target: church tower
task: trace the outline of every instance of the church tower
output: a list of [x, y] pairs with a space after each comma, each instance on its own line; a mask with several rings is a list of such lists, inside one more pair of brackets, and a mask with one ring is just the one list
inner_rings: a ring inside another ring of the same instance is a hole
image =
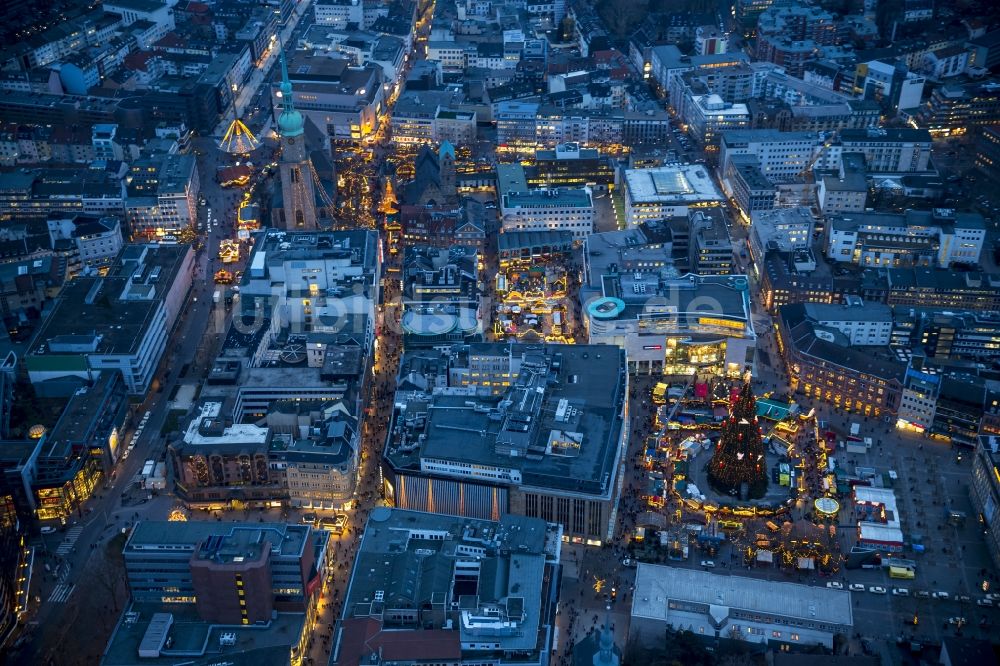
[[440, 179], [440, 186], [442, 194], [449, 199], [454, 198], [457, 194], [455, 157], [455, 150], [452, 144], [445, 140], [440, 144], [438, 156]]
[[289, 79], [286, 61], [283, 52], [281, 58], [282, 81], [280, 87], [282, 102], [282, 112], [279, 117], [277, 123], [282, 149], [279, 167], [282, 191], [285, 228], [289, 230], [312, 230], [317, 228], [317, 222], [313, 176], [310, 160], [305, 144], [304, 129], [304, 117], [294, 107], [292, 84]]

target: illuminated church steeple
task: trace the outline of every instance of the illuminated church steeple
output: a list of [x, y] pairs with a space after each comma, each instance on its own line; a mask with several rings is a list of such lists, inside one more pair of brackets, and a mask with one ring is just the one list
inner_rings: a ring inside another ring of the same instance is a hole
[[282, 104], [282, 111], [277, 121], [282, 150], [280, 164], [280, 171], [284, 213], [284, 226], [290, 230], [311, 230], [317, 228], [317, 222], [313, 176], [313, 169], [304, 143], [304, 117], [294, 106], [293, 91], [283, 51], [280, 57], [282, 79], [279, 88]]

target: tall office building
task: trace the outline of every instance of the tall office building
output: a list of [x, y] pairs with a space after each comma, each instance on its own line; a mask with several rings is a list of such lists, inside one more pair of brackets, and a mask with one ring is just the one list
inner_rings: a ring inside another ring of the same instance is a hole
[[284, 216], [284, 228], [291, 230], [311, 230], [317, 228], [317, 220], [313, 179], [313, 171], [305, 144], [304, 129], [304, 119], [301, 113], [295, 109], [286, 61], [282, 53], [281, 60], [282, 81], [280, 87], [282, 98], [282, 112], [277, 121], [282, 147], [280, 170]]

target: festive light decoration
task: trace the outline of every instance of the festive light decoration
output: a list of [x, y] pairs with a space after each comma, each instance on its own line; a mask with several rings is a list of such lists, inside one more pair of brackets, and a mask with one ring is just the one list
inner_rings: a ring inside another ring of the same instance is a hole
[[259, 141], [242, 121], [236, 117], [232, 122], [220, 142], [219, 146], [222, 151], [236, 155], [242, 155], [252, 153], [259, 145]]
[[760, 498], [766, 493], [767, 479], [761, 430], [757, 423], [755, 398], [748, 377], [730, 409], [730, 417], [723, 423], [720, 439], [708, 468], [708, 480], [717, 491], [749, 498]]

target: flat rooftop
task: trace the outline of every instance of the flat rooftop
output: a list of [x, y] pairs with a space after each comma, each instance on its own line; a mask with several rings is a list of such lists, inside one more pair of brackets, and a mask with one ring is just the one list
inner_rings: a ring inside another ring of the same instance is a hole
[[[315, 54], [310, 51], [298, 51], [291, 55], [288, 64], [288, 73], [296, 94], [296, 105], [303, 103], [298, 93], [334, 94], [353, 96], [366, 103], [373, 101], [378, 87], [379, 66], [371, 63], [355, 67], [350, 60], [342, 57], [333, 57], [323, 54]], [[280, 81], [280, 72], [276, 72], [272, 84], [276, 88]], [[306, 108], [312, 107], [306, 103]]]
[[753, 130], [736, 129], [720, 131], [720, 135], [724, 146], [744, 146], [754, 143], [774, 142], [795, 143], [817, 143], [819, 140], [817, 132], [801, 131], [795, 131], [787, 132], [774, 129], [757, 129]]
[[311, 541], [311, 527], [307, 525], [278, 523], [268, 523], [197, 521], [172, 522], [167, 521], [141, 521], [134, 528], [124, 548], [125, 555], [147, 552], [184, 550], [192, 553], [197, 546], [211, 537], [222, 537], [235, 543], [248, 539], [252, 542], [261, 534], [263, 540], [269, 540], [273, 546], [278, 546], [281, 556], [299, 556]]
[[547, 208], [593, 208], [592, 194], [584, 188], [555, 188], [553, 189], [539, 189], [522, 192], [508, 192], [502, 196], [502, 208], [507, 209], [522, 208], [526, 209]]
[[155, 11], [164, 7], [166, 3], [160, 0], [107, 0], [106, 4], [113, 9], [120, 8], [143, 12], [150, 12]]
[[728, 319], [742, 322], [745, 333], [750, 331], [750, 311], [748, 281], [744, 275], [687, 275], [663, 279], [655, 274], [626, 272], [615, 275], [594, 276], [599, 282], [601, 296], [620, 299], [625, 305], [617, 319], [634, 319], [647, 312], [650, 299], [669, 298], [670, 308], [660, 314], [677, 319], [678, 324], [684, 324], [693, 318], [720, 316]]
[[208, 401], [201, 404], [196, 415], [191, 421], [184, 433], [183, 441], [185, 446], [229, 444], [262, 446], [266, 444], [269, 436], [269, 428], [250, 424], [233, 424], [226, 426], [221, 416], [223, 403], [216, 401]]
[[[377, 508], [372, 511], [363, 536], [349, 585], [344, 608], [344, 619], [367, 618], [379, 609], [422, 608], [429, 604], [458, 605], [460, 616], [455, 633], [464, 642], [481, 639], [500, 644], [502, 650], [535, 651], [539, 645], [546, 563], [558, 562], [562, 529], [539, 519], [505, 514], [498, 522], [411, 511]], [[446, 642], [451, 631], [443, 626], [433, 626], [431, 630], [443, 630], [440, 637]]]
[[190, 184], [192, 176], [196, 171], [195, 156], [191, 154], [176, 154], [164, 156], [159, 175], [159, 186], [158, 190], [159, 194], [180, 193], [185, 192]]
[[892, 307], [879, 303], [865, 303], [856, 305], [821, 303], [804, 303], [806, 315], [817, 321], [829, 321], [846, 322], [850, 321], [865, 322], [893, 322]]
[[949, 209], [936, 209], [932, 211], [918, 210], [907, 210], [902, 213], [868, 211], [846, 213], [830, 216], [828, 221], [832, 228], [842, 231], [855, 231], [881, 233], [887, 228], [897, 228], [901, 229], [935, 227], [950, 231], [955, 228], [985, 230], [985, 220], [981, 214], [969, 212], [959, 212]]
[[153, 299], [125, 301], [119, 300], [127, 285], [124, 278], [101, 278], [79, 277], [64, 288], [52, 312], [45, 320], [28, 353], [32, 366], [46, 356], [97, 354], [116, 354], [131, 355], [137, 350], [159, 307], [159, 302]]
[[[318, 44], [323, 45], [333, 43], [338, 43], [345, 40], [356, 32], [338, 28], [332, 25], [322, 24], [314, 24], [307, 27], [300, 38], [300, 44]], [[319, 2], [316, 4], [331, 4]], [[360, 33], [366, 35], [369, 33]]]
[[536, 161], [567, 160], [594, 160], [600, 158], [600, 150], [593, 148], [580, 148], [578, 144], [561, 144], [554, 149], [538, 149], [535, 154]]
[[[291, 646], [298, 644], [305, 618], [303, 613], [280, 613], [266, 626], [220, 626], [201, 621], [193, 604], [161, 604], [136, 602], [127, 606], [106, 648], [101, 662], [102, 666], [174, 666], [182, 663], [189, 666], [256, 666], [263, 664], [282, 666], [290, 663]], [[166, 634], [172, 641], [171, 649], [162, 649], [159, 657], [138, 657], [138, 651], [155, 615], [166, 613], [173, 617]], [[234, 633], [236, 641], [232, 646], [221, 646], [219, 639], [222, 633]]]
[[496, 168], [497, 174], [497, 188], [501, 196], [514, 193], [525, 192], [529, 190], [526, 179], [524, 167], [519, 163], [513, 163], [509, 164], [498, 164]]
[[842, 129], [839, 133], [839, 137], [842, 143], [892, 142], [919, 143], [925, 143], [930, 144], [932, 140], [929, 129], [903, 128], [868, 128], [866, 129]]
[[669, 613], [668, 602], [675, 601], [702, 604], [709, 608], [715, 606], [851, 627], [853, 622], [850, 592], [800, 584], [721, 574], [706, 571], [640, 563], [636, 571], [635, 592], [631, 613], [633, 617], [666, 620]]
[[65, 286], [52, 312], [45, 320], [28, 353], [36, 364], [43, 355], [96, 353], [101, 354], [133, 354], [152, 322], [163, 298], [173, 285], [190, 250], [189, 245], [143, 245], [125, 245], [105, 277], [79, 277]]
[[[589, 268], [588, 282], [591, 286], [600, 287], [602, 276], [623, 270], [628, 271], [641, 269], [643, 273], [659, 273], [666, 267], [672, 265], [671, 243], [649, 238], [647, 224], [628, 229], [590, 234], [586, 240], [586, 249]], [[683, 218], [684, 226], [687, 227], [687, 219]]]
[[716, 187], [706, 168], [702, 165], [682, 165], [678, 166], [667, 166], [648, 169], [631, 169], [625, 171], [625, 185], [630, 201], [634, 204], [670, 204], [679, 205], [704, 201], [724, 201], [723, 197]]
[[[514, 471], [511, 484], [603, 496], [611, 491], [619, 455], [625, 380], [625, 353], [616, 346], [589, 345], [475, 343], [463, 347], [476, 364], [506, 357], [511, 361], [511, 385], [503, 395], [492, 395], [489, 387], [451, 387], [425, 392], [400, 393], [396, 397], [385, 459], [398, 470], [421, 470], [421, 461], [432, 460], [463, 467], [470, 465]], [[453, 360], [453, 368], [464, 364]]]
[[265, 253], [269, 264], [298, 260], [351, 257], [356, 261], [366, 265], [373, 265], [376, 254], [377, 236], [376, 232], [365, 230], [290, 232], [278, 230], [265, 230], [255, 236], [254, 254]]
[[121, 380], [117, 373], [107, 372], [99, 375], [92, 386], [81, 387], [69, 400], [59, 419], [51, 431], [47, 434], [42, 455], [69, 457], [74, 446], [90, 445], [89, 437], [96, 433], [102, 433], [105, 429], [99, 426], [109, 427], [115, 416], [114, 412], [105, 409], [105, 403], [108, 399], [115, 383]]
[[751, 214], [752, 228], [756, 228], [759, 236], [763, 239], [770, 237], [777, 230], [793, 228], [811, 229], [816, 222], [809, 208], [802, 206], [786, 207], [755, 211]]
[[277, 365], [275, 366], [249, 368], [241, 379], [240, 388], [255, 389], [272, 389], [282, 390], [294, 387], [319, 388], [328, 387], [332, 393], [339, 389], [337, 384], [329, 382], [321, 377], [320, 369], [287, 365]]

